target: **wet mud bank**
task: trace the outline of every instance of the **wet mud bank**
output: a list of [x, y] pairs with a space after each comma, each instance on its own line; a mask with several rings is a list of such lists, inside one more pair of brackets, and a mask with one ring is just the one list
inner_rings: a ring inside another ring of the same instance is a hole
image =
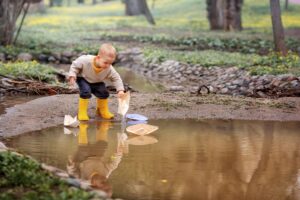
[[[136, 113], [145, 115], [150, 119], [195, 119], [199, 120], [206, 119], [219, 119], [230, 120], [234, 119], [241, 120], [259, 120], [282, 121], [300, 121], [300, 98], [282, 98], [274, 100], [266, 99], [259, 99], [235, 97], [220, 95], [216, 95], [198, 96], [185, 93], [133, 93], [131, 99], [129, 113]], [[64, 115], [69, 114], [75, 116], [77, 112], [77, 108], [78, 94], [72, 95], [59, 95], [39, 98], [7, 109], [5, 114], [0, 115], [0, 137], [8, 137], [18, 135], [27, 132], [38, 130], [63, 124]], [[89, 114], [92, 120], [95, 119], [95, 107], [96, 99], [91, 99], [89, 106]], [[109, 104], [112, 112], [116, 114], [117, 108], [117, 100], [115, 96], [111, 96]], [[117, 116], [115, 120], [120, 120], [120, 116]]]

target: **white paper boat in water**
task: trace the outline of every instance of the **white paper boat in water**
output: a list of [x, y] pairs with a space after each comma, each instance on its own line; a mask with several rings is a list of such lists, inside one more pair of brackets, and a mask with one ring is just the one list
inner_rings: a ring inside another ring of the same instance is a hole
[[127, 140], [127, 143], [131, 145], [145, 145], [154, 144], [158, 142], [159, 141], [155, 138], [151, 136], [137, 136], [132, 138], [131, 138]]
[[77, 116], [73, 118], [73, 117], [69, 115], [65, 115], [64, 120], [64, 126], [74, 127], [78, 127], [79, 125], [79, 121], [77, 120]]
[[137, 125], [133, 125], [126, 128], [126, 131], [130, 133], [132, 133], [138, 135], [146, 135], [151, 133], [159, 129], [157, 128], [159, 127], [155, 126], [146, 124], [135, 124]]
[[67, 128], [64, 127], [64, 134], [68, 135], [73, 133], [72, 132], [72, 131]]
[[124, 98], [120, 99], [122, 98], [118, 98], [118, 114], [123, 115], [121, 116], [125, 116], [125, 115], [127, 112], [129, 108], [130, 94], [129, 90], [128, 92], [125, 93]]

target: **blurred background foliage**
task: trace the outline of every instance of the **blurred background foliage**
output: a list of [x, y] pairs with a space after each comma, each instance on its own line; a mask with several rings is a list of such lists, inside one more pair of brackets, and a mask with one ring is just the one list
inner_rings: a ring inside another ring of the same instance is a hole
[[[155, 20], [155, 26], [148, 23], [144, 15], [134, 16], [126, 16], [124, 2], [120, 0], [110, 0], [106, 1], [100, 0], [87, 0], [79, 4], [77, 0], [53, 0], [51, 8], [49, 0], [43, 1], [44, 8], [30, 13], [26, 17], [16, 45], [0, 46], [0, 52], [16, 55], [22, 52], [28, 52], [34, 54], [48, 54], [65, 51], [82, 52], [95, 54], [100, 43], [104, 41], [113, 42], [119, 50], [134, 46], [142, 47], [146, 51], [145, 56], [149, 59], [155, 56], [196, 63], [206, 66], [216, 65], [221, 66], [236, 66], [245, 68], [263, 66], [273, 67], [280, 66], [287, 66], [291, 68], [299, 68], [299, 63], [297, 59], [291, 61], [290, 56], [295, 57], [300, 51], [300, 4], [290, 4], [288, 9], [284, 9], [285, 0], [281, 0], [282, 14], [282, 20], [285, 30], [286, 44], [290, 51], [288, 58], [284, 58], [279, 54], [273, 52], [274, 44], [273, 40], [269, 1], [253, 0], [243, 0], [242, 13], [243, 31], [211, 31], [207, 17], [207, 5], [205, 0], [147, 0], [148, 6]], [[17, 25], [22, 21], [19, 17]], [[193, 58], [186, 59], [187, 55]]]

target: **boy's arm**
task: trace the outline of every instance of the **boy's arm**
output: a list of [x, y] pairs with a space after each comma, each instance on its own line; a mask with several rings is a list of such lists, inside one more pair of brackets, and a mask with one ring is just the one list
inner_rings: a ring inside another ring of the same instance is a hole
[[82, 69], [83, 67], [83, 63], [81, 57], [78, 58], [74, 61], [72, 63], [70, 67], [70, 69], [68, 75], [68, 81], [70, 85], [74, 85], [75, 83], [76, 78], [79, 73]]
[[124, 92], [124, 87], [123, 82], [118, 72], [111, 66], [110, 71], [110, 73], [109, 73], [107, 78], [110, 79], [110, 80], [114, 85], [118, 93], [122, 92], [120, 93]]

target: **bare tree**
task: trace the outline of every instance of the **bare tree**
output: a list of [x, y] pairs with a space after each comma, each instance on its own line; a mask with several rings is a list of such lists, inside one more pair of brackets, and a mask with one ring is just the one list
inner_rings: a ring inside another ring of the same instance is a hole
[[49, 0], [49, 7], [58, 6], [62, 6], [63, 2], [63, 0]]
[[285, 0], [285, 10], [288, 10], [289, 0]]
[[25, 3], [25, 0], [0, 0], [0, 11], [1, 9], [0, 16], [0, 44], [3, 45], [11, 44], [13, 39], [13, 35], [15, 30], [15, 24], [17, 19], [20, 14]]
[[270, 6], [272, 22], [273, 31], [273, 35], [275, 46], [275, 51], [280, 52], [284, 55], [288, 54], [287, 53], [287, 49], [284, 40], [284, 30], [282, 22], [281, 17], [280, 3], [279, 0], [270, 0]]
[[54, 0], [49, 0], [49, 6], [52, 7], [54, 6]]
[[238, 31], [242, 30], [242, 24], [241, 15], [243, 0], [206, 0], [207, 6], [208, 18], [210, 25], [210, 29], [213, 30], [228, 30], [226, 31], [233, 30], [238, 30]]
[[7, 45], [12, 43], [13, 41], [13, 37], [16, 30], [16, 21], [21, 13], [23, 8], [26, 3], [36, 3], [42, 1], [40, 0], [0, 0], [0, 45]]
[[141, 15], [145, 15], [147, 20], [149, 23], [154, 25], [155, 23], [154, 19], [148, 7], [147, 2], [146, 0], [126, 0], [124, 1], [125, 5], [125, 14], [130, 16]]

